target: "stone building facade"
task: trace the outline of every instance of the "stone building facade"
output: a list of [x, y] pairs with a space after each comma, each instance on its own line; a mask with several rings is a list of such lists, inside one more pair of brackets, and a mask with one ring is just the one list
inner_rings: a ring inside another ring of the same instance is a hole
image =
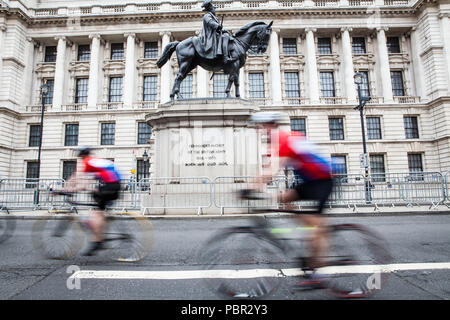
[[[261, 55], [250, 53], [245, 67], [240, 70], [242, 98], [254, 101], [263, 110], [279, 110], [289, 113], [292, 129], [301, 131], [324, 148], [340, 163], [340, 172], [361, 174], [360, 157], [362, 150], [361, 122], [359, 112], [353, 108], [358, 104], [358, 93], [354, 80], [355, 71], [365, 74], [361, 92], [372, 96], [364, 111], [371, 172], [450, 171], [450, 2], [446, 0], [216, 0], [217, 14], [224, 19], [224, 29], [235, 31], [251, 21], [274, 22], [268, 51]], [[81, 145], [92, 145], [96, 155], [115, 160], [127, 179], [134, 171], [139, 179], [152, 173], [153, 141], [145, 117], [167, 101], [178, 67], [175, 56], [160, 70], [155, 64], [166, 43], [197, 35], [201, 28], [201, 1], [102, 1], [28, 0], [0, 0], [0, 178], [33, 177], [36, 172], [42, 102], [40, 90], [42, 84], [47, 83], [51, 89], [44, 101], [45, 108], [43, 129], [41, 177], [62, 178], [71, 173], [76, 162], [75, 149]], [[197, 68], [181, 85], [185, 97], [221, 97], [225, 77]], [[149, 162], [142, 160], [145, 152], [151, 157]]]

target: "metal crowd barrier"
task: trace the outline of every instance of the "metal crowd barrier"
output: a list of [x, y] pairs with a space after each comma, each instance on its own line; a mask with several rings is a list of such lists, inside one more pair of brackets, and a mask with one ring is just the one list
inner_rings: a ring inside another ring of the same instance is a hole
[[0, 179], [0, 209], [4, 210], [15, 209], [28, 209], [51, 208], [54, 204], [54, 199], [50, 194], [50, 190], [58, 188], [63, 184], [64, 180], [56, 178], [38, 179], [31, 178], [27, 179], [17, 178]]
[[196, 209], [199, 216], [204, 208], [210, 208], [212, 205], [212, 181], [207, 177], [162, 177], [160, 178], [148, 178], [140, 180], [137, 186], [137, 192], [140, 193], [141, 201], [141, 208], [144, 214], [149, 211], [156, 213], [163, 213], [167, 209]]
[[[122, 180], [122, 190], [120, 198], [114, 201], [111, 208], [124, 210], [131, 209], [141, 209], [144, 214], [150, 211], [157, 213], [163, 213], [167, 210], [190, 209], [197, 209], [197, 214], [201, 214], [203, 209], [215, 207], [219, 209], [222, 216], [226, 208], [242, 209], [255, 208], [279, 208], [276, 195], [280, 192], [292, 187], [296, 181], [292, 175], [274, 177], [266, 186], [266, 190], [269, 197], [265, 200], [245, 200], [239, 199], [237, 192], [242, 189], [253, 188], [258, 181], [258, 177], [247, 176], [233, 177], [217, 177], [212, 181], [207, 177], [181, 177], [147, 178], [138, 182], [130, 180]], [[373, 206], [378, 210], [378, 206], [415, 205], [429, 205], [430, 209], [434, 209], [439, 205], [445, 205], [450, 209], [449, 172], [443, 173], [435, 172], [371, 174], [367, 178], [360, 174], [349, 174], [334, 176], [334, 189], [327, 204], [330, 208], [343, 206], [355, 209], [359, 206]], [[51, 189], [60, 189], [63, 185], [65, 180], [56, 178], [40, 179], [7, 178], [0, 180], [0, 209], [4, 210], [15, 209], [54, 209], [61, 208], [68, 205], [62, 197], [53, 197], [49, 194]], [[75, 201], [83, 203], [92, 203], [93, 199], [89, 192], [77, 194]], [[309, 201], [300, 201], [295, 203], [299, 208], [314, 205]]]

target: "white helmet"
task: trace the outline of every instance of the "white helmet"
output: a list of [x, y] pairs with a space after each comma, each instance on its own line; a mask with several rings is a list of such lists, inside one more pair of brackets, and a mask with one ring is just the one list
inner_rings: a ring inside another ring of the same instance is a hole
[[251, 115], [250, 120], [255, 123], [273, 123], [278, 124], [283, 120], [284, 116], [284, 114], [280, 112], [272, 112], [267, 111], [263, 112], [257, 112]]

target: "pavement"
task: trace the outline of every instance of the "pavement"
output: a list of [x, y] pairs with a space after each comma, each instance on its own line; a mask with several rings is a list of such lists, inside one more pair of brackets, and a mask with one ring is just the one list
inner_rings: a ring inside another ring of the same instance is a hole
[[[433, 207], [414, 205], [412, 206], [368, 206], [348, 207], [326, 208], [324, 214], [331, 217], [384, 216], [388, 216], [397, 215], [401, 216], [414, 215], [450, 215], [450, 208], [445, 205], [441, 205]], [[150, 219], [176, 219], [209, 218], [231, 218], [255, 216], [256, 215], [268, 217], [285, 217], [294, 215], [290, 213], [265, 213], [261, 214], [241, 213], [233, 213], [231, 208], [224, 214], [208, 213], [198, 214], [196, 209], [192, 209], [192, 213], [174, 214], [175, 213], [163, 214], [149, 214], [145, 213], [144, 216]], [[24, 209], [18, 210], [10, 209], [9, 214], [4, 210], [0, 212], [0, 219], [10, 218], [19, 219], [40, 219], [52, 216], [57, 212], [52, 212], [46, 209], [42, 210]], [[124, 211], [142, 215], [142, 211], [138, 209], [131, 209], [129, 210], [113, 210], [112, 213], [118, 216], [124, 216]], [[78, 209], [78, 214], [83, 215], [87, 214], [91, 211], [87, 209]], [[57, 216], [68, 216], [69, 214], [59, 211]]]

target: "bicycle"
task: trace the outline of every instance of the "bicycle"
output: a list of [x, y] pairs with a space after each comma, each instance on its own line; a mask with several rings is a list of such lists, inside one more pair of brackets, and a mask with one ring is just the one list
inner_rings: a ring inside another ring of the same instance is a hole
[[[205, 281], [208, 287], [220, 297], [230, 299], [258, 299], [268, 296], [276, 291], [285, 277], [294, 275], [307, 277], [312, 272], [306, 265], [307, 257], [292, 256], [292, 253], [298, 253], [304, 250], [308, 240], [303, 236], [297, 239], [285, 236], [289, 230], [285, 228], [275, 228], [270, 221], [263, 216], [252, 216], [249, 225], [229, 227], [220, 231], [211, 237], [202, 248], [200, 256], [205, 271], [214, 275], [206, 277]], [[323, 258], [326, 266], [316, 271], [329, 275], [329, 279], [326, 283], [326, 289], [334, 296], [340, 298], [365, 298], [373, 294], [386, 285], [388, 273], [384, 272], [383, 266], [392, 260], [387, 244], [382, 237], [369, 228], [356, 224], [336, 224], [326, 226], [331, 244], [327, 256]], [[266, 214], [271, 213], [299, 213], [295, 209], [251, 209], [252, 213]], [[223, 268], [230, 268], [235, 270], [234, 275], [225, 274]], [[250, 196], [243, 199], [250, 200], [259, 200], [263, 198]], [[291, 245], [289, 241], [297, 241], [297, 245]], [[301, 226], [290, 230], [302, 230]]]
[[[52, 192], [56, 195], [60, 195], [65, 197], [65, 201], [70, 204], [70, 210], [65, 211], [57, 211], [50, 216], [36, 221], [33, 225], [32, 230], [32, 237], [34, 248], [40, 251], [46, 258], [60, 260], [66, 260], [71, 258], [79, 252], [84, 244], [86, 239], [86, 235], [91, 232], [91, 228], [87, 220], [82, 218], [75, 207], [82, 206], [95, 206], [95, 204], [78, 202], [73, 200], [75, 193], [63, 192]], [[143, 259], [149, 252], [153, 243], [153, 228], [151, 222], [143, 216], [130, 212], [123, 212], [114, 216], [106, 213], [106, 223], [103, 243], [104, 247], [101, 251], [106, 252], [106, 255], [113, 260], [123, 262], [136, 262]]]

